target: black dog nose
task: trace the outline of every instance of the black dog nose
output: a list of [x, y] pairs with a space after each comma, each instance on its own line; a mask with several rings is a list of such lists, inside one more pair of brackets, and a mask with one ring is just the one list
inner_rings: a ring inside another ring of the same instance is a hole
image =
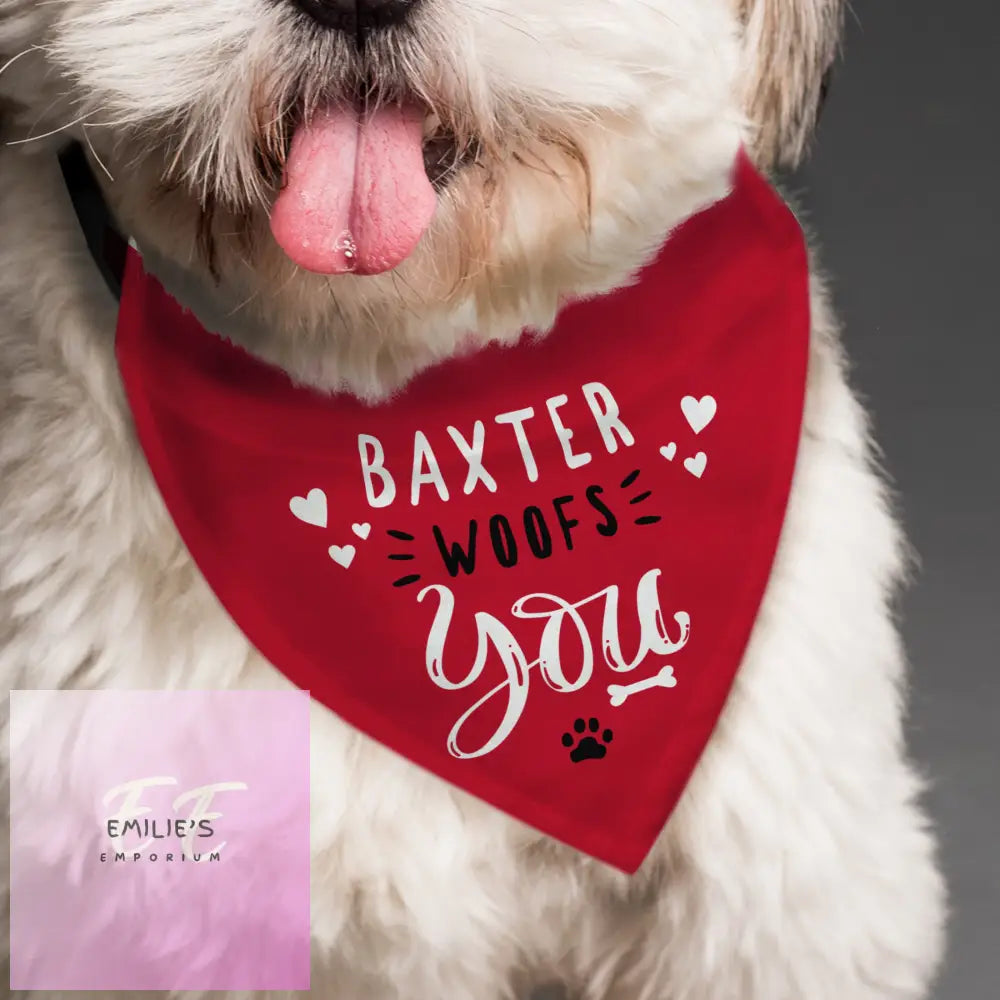
[[402, 23], [418, 4], [419, 0], [292, 0], [294, 5], [321, 26], [359, 35]]

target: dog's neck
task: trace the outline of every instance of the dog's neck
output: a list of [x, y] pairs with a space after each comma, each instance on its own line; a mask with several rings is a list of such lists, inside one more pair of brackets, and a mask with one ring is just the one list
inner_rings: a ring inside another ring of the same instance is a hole
[[[570, 233], [557, 250], [539, 248], [542, 256], [519, 247], [489, 281], [452, 300], [407, 302], [406, 282], [401, 283], [399, 301], [384, 299], [373, 307], [355, 303], [353, 314], [338, 307], [292, 323], [287, 316], [299, 317], [299, 302], [283, 295], [283, 287], [271, 294], [217, 282], [202, 269], [160, 248], [142, 232], [136, 233], [146, 270], [160, 280], [170, 294], [198, 317], [204, 326], [286, 370], [295, 380], [328, 391], [344, 391], [369, 399], [386, 398], [419, 371], [460, 351], [490, 343], [513, 343], [525, 328], [547, 333], [566, 300], [604, 293], [630, 281], [636, 272], [652, 258], [670, 231], [687, 217], [726, 194], [730, 172], [741, 137], [737, 126], [719, 125], [705, 145], [648, 179], [647, 202], [638, 220], [630, 202], [605, 208], [602, 238]], [[61, 157], [67, 186], [98, 269], [112, 292], [118, 295], [125, 237], [117, 233], [95, 173], [82, 150], [76, 146]], [[143, 216], [132, 211], [140, 230]], [[122, 195], [119, 181], [112, 197]]]

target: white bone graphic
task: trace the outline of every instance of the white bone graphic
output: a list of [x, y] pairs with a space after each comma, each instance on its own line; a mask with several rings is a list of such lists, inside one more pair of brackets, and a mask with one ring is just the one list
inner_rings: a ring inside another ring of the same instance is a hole
[[655, 675], [630, 685], [621, 685], [613, 684], [608, 686], [607, 691], [610, 697], [610, 707], [620, 707], [631, 694], [656, 687], [671, 688], [677, 685], [677, 680], [674, 676], [673, 669], [670, 665], [666, 665]]

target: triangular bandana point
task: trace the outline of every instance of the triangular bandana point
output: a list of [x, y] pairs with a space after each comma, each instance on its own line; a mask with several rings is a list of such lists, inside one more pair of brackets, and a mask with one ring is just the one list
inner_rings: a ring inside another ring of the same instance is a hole
[[439, 364], [380, 407], [314, 393], [199, 326], [129, 254], [117, 336], [119, 363], [142, 448], [178, 530], [207, 581], [245, 635], [276, 668], [348, 722], [416, 763], [546, 833], [627, 872], [639, 867], [680, 796], [725, 703], [767, 584], [787, 501], [800, 433], [809, 331], [808, 272], [803, 237], [791, 213], [741, 155], [730, 196], [680, 226], [634, 286], [565, 308], [551, 334]]

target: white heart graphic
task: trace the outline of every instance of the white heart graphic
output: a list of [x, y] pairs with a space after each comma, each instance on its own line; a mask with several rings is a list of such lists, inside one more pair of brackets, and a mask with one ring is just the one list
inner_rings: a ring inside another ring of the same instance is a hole
[[366, 540], [369, 536], [371, 529], [371, 524], [366, 522], [364, 523], [356, 523], [352, 524], [352, 530], [355, 535], [362, 540]]
[[671, 442], [668, 446], [663, 446], [659, 449], [662, 456], [669, 461], [673, 461], [677, 451], [677, 446], [675, 442]]
[[695, 434], [700, 433], [712, 421], [717, 411], [717, 404], [715, 398], [709, 394], [699, 400], [691, 396], [685, 396], [681, 402], [682, 412]]
[[684, 460], [684, 466], [687, 471], [697, 478], [701, 478], [707, 465], [707, 456], [704, 452], [700, 452], [695, 456]]
[[328, 550], [331, 559], [339, 565], [346, 569], [350, 567], [356, 554], [356, 548], [352, 545], [341, 546], [335, 545], [331, 545]]
[[292, 498], [289, 504], [290, 509], [294, 516], [305, 523], [323, 528], [327, 527], [327, 499], [323, 489], [314, 488], [309, 491], [306, 497], [296, 496]]

